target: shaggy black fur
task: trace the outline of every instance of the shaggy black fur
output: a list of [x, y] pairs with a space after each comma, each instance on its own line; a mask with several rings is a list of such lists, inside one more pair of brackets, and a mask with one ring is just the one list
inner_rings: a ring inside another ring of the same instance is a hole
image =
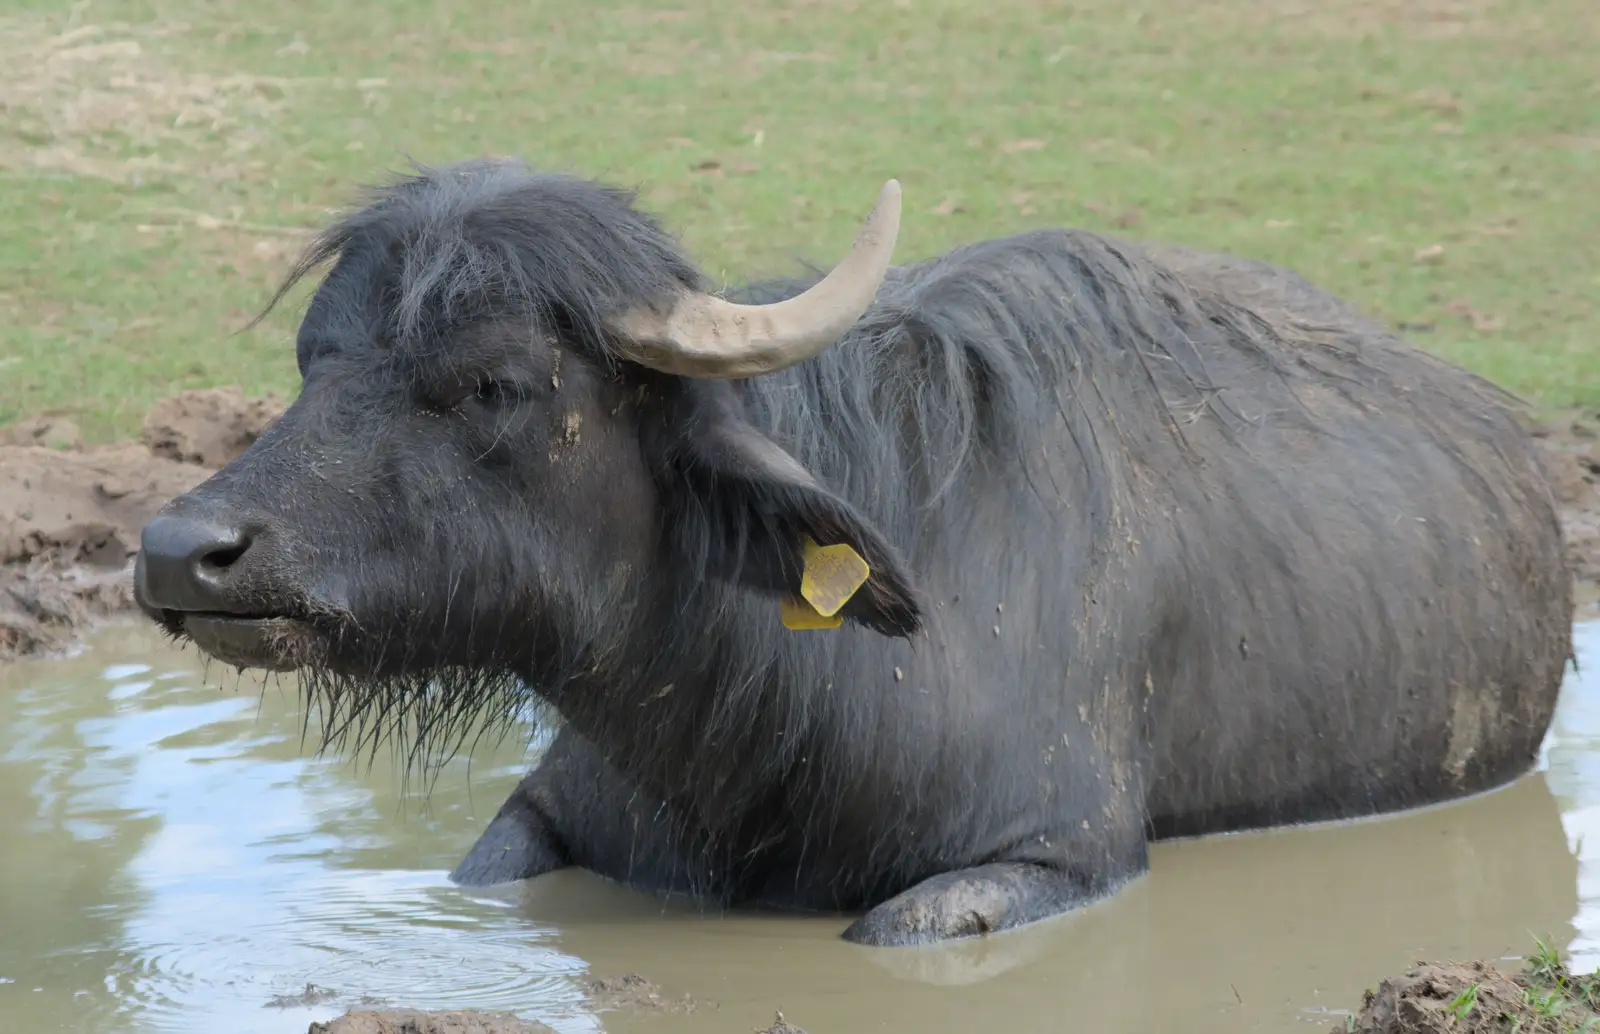
[[[331, 744], [399, 739], [429, 758], [454, 750], [486, 718], [506, 720], [535, 693], [567, 726], [456, 874], [467, 883], [526, 877], [566, 864], [730, 904], [872, 910], [848, 935], [882, 945], [982, 932], [1036, 919], [1104, 894], [1143, 869], [1148, 838], [1370, 814], [1458, 796], [1507, 782], [1534, 761], [1569, 651], [1570, 589], [1549, 489], [1509, 403], [1489, 385], [1413, 349], [1293, 274], [1242, 260], [1052, 229], [978, 243], [893, 273], [870, 310], [832, 351], [786, 372], [732, 384], [665, 377], [620, 361], [605, 318], [704, 280], [665, 232], [616, 190], [503, 162], [474, 162], [400, 179], [330, 229], [283, 288], [332, 260], [298, 336], [303, 394], [257, 445], [168, 513], [254, 531], [220, 588], [215, 610], [290, 617]], [[795, 590], [800, 536], [853, 543], [874, 569], [841, 630], [799, 633], [779, 625], [777, 595]], [[752, 285], [736, 297], [771, 301], [807, 286], [801, 281]], [[191, 631], [179, 609], [140, 599], [175, 635]]]

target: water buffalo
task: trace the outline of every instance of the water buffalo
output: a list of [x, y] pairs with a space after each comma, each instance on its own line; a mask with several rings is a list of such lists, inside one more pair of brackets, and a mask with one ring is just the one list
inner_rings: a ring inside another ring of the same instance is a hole
[[536, 700], [561, 722], [552, 744], [451, 875], [466, 886], [519, 880], [569, 866], [717, 906], [859, 913], [843, 936], [874, 946], [919, 943], [1008, 929], [1100, 899], [1145, 870], [1151, 839], [1371, 815], [1503, 786], [1533, 764], [1571, 648], [1572, 589], [1551, 494], [1515, 406], [1491, 385], [1417, 350], [1291, 272], [1240, 259], [1056, 228], [979, 242], [913, 265], [893, 266], [900, 188], [889, 181], [845, 261], [824, 275], [716, 294], [679, 245], [624, 190], [490, 159], [410, 173], [375, 191], [322, 235], [280, 290], [325, 267], [297, 335], [301, 394], [254, 446], [145, 527], [135, 575], [139, 606], [171, 634], [237, 667], [298, 671], [333, 743], [398, 743], [433, 759]]

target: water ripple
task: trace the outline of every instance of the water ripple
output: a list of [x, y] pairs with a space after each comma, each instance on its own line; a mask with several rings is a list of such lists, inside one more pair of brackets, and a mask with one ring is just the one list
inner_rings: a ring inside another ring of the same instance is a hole
[[503, 1009], [529, 1014], [570, 1012], [582, 1002], [571, 977], [583, 973], [583, 963], [539, 942], [549, 931], [472, 907], [436, 872], [336, 870], [292, 882], [276, 881], [251, 893], [248, 888], [171, 886], [127, 925], [126, 943], [137, 950], [111, 973], [118, 999], [138, 1016], [141, 1029], [162, 1034], [221, 1028], [242, 1033], [287, 1030], [275, 998], [297, 996], [308, 984], [336, 992], [327, 1000], [292, 1007], [308, 1020], [330, 1017], [353, 1005], [392, 1002], [410, 1007]]
[[[491, 902], [460, 894], [438, 869], [421, 871], [358, 864], [362, 851], [413, 858], [416, 838], [436, 829], [438, 817], [394, 823], [391, 787], [375, 792], [336, 761], [305, 756], [293, 695], [217, 693], [184, 672], [157, 673], [146, 663], [103, 666], [100, 705], [83, 706], [68, 720], [67, 687], [39, 687], [14, 699], [26, 708], [9, 722], [0, 757], [29, 764], [34, 797], [78, 843], [112, 845], [142, 816], [149, 824], [116, 878], [131, 885], [105, 919], [116, 924], [115, 936], [87, 936], [55, 952], [48, 983], [72, 1004], [78, 1029], [165, 1034], [218, 1030], [249, 1034], [279, 1034], [356, 1005], [392, 1001], [409, 1007], [506, 1009], [555, 1021], [565, 1030], [590, 1030], [573, 976], [585, 965], [547, 944], [551, 931]], [[523, 770], [513, 744], [503, 765], [487, 767], [504, 782]], [[309, 984], [335, 993], [297, 1002]], [[99, 988], [82, 987], [86, 973], [102, 973]], [[483, 758], [473, 782], [483, 782]], [[285, 1009], [300, 1017], [286, 1025]]]

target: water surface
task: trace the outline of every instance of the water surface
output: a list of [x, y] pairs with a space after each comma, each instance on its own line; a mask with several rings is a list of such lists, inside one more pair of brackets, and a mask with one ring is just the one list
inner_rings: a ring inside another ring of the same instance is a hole
[[[1329, 1029], [1367, 987], [1421, 959], [1517, 956], [1538, 932], [1575, 952], [1580, 969], [1600, 966], [1600, 836], [1600, 741], [1600, 622], [1576, 629], [1581, 672], [1570, 674], [1539, 771], [1504, 790], [1469, 801], [1378, 821], [1157, 845], [1150, 875], [1085, 912], [991, 940], [931, 949], [867, 950], [837, 940], [847, 920], [721, 916], [667, 906], [574, 871], [491, 892], [464, 892], [444, 879], [528, 764], [518, 742], [453, 763], [428, 794], [404, 785], [385, 754], [372, 765], [310, 755], [292, 682], [262, 684], [203, 666], [139, 625], [102, 630], [75, 659], [0, 666], [0, 1031], [114, 1034], [296, 1034], [364, 999], [428, 1008], [472, 1006], [513, 1010], [564, 1031], [738, 1032], [769, 1024], [776, 1009], [814, 1034], [878, 1031], [1270, 1031]], [[704, 1003], [693, 1015], [592, 1013], [580, 991], [583, 980], [632, 972]], [[338, 992], [330, 1002], [285, 1007], [274, 999], [303, 992], [308, 983]]]

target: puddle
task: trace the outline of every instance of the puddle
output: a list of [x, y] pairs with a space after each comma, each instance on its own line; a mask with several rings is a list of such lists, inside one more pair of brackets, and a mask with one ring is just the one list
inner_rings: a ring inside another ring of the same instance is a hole
[[[1158, 845], [1150, 875], [1087, 912], [992, 940], [925, 950], [869, 951], [837, 940], [846, 920], [707, 915], [661, 904], [572, 871], [496, 892], [462, 892], [444, 878], [526, 767], [521, 745], [509, 743], [453, 764], [426, 796], [402, 784], [385, 754], [371, 766], [308, 755], [293, 687], [209, 671], [138, 625], [102, 630], [75, 659], [0, 666], [0, 1030], [140, 1034], [297, 1034], [363, 1000], [420, 1008], [479, 1007], [511, 1010], [563, 1031], [747, 1033], [783, 1014], [813, 1034], [883, 1031], [1223, 1031], [1329, 1029], [1368, 987], [1422, 959], [1492, 958], [1523, 953], [1536, 932], [1571, 948], [1580, 971], [1600, 967], [1600, 836], [1600, 728], [1600, 622], [1576, 629], [1581, 675], [1570, 674], [1540, 771], [1498, 794], [1377, 822]], [[693, 1012], [592, 1012], [582, 991], [588, 979], [640, 972], [673, 996], [689, 993], [702, 1004]]]

